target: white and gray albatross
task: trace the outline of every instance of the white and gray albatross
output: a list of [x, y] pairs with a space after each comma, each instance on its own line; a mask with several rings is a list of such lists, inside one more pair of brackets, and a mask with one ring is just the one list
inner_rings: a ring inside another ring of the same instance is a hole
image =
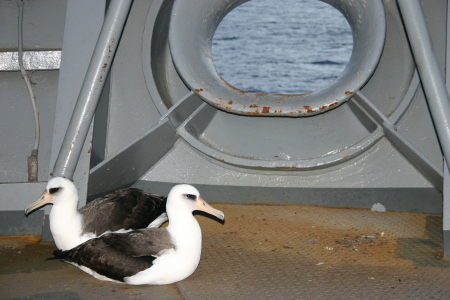
[[138, 189], [132, 188], [121, 189], [90, 202], [78, 210], [78, 193], [75, 184], [69, 180], [61, 177], [56, 177], [49, 180], [45, 192], [34, 202], [25, 207], [25, 215], [49, 203], [53, 204], [49, 217], [51, 232], [57, 248], [63, 250], [68, 250], [90, 239], [97, 237], [106, 232], [110, 232], [139, 229], [149, 227], [159, 227], [168, 219], [165, 213], [166, 197], [159, 195], [144, 192]]
[[169, 193], [166, 207], [169, 223], [166, 228], [146, 228], [124, 233], [109, 233], [88, 241], [68, 251], [56, 250], [53, 254], [64, 261], [69, 263], [100, 280], [124, 282], [131, 285], [140, 285], [144, 284], [155, 285], [170, 284], [185, 279], [195, 271], [200, 261], [202, 240], [201, 230], [199, 225], [192, 213], [195, 210], [201, 210], [224, 221], [224, 213], [213, 208], [202, 199], [197, 189], [189, 185], [183, 184], [174, 186]]

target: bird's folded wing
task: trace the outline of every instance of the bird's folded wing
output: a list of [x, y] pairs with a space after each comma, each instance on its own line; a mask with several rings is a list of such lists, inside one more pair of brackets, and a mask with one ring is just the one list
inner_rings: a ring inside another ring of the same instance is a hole
[[101, 198], [95, 200], [89, 203], [80, 209], [80, 212], [83, 216], [83, 224], [82, 233], [92, 233], [99, 235], [107, 231], [115, 231], [121, 229], [134, 229], [145, 228], [153, 221], [165, 211], [166, 197], [154, 194], [146, 193], [136, 189], [122, 189], [109, 194]]
[[155, 256], [162, 251], [170, 249], [175, 249], [175, 246], [171, 239], [170, 235], [165, 228], [148, 228], [144, 229], [141, 229], [122, 234], [116, 233], [107, 234], [99, 238], [111, 248], [128, 255], [136, 257], [145, 256]]

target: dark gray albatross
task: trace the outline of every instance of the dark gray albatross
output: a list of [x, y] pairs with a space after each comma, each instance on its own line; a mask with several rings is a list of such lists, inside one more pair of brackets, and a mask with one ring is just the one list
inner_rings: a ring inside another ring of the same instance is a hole
[[79, 244], [108, 232], [124, 231], [150, 227], [158, 227], [168, 220], [165, 213], [166, 197], [159, 195], [144, 192], [138, 189], [132, 188], [121, 189], [90, 202], [78, 210], [78, 193], [75, 184], [70, 180], [60, 177], [55, 177], [48, 182], [45, 192], [34, 202], [25, 208], [25, 215], [49, 203], [53, 204], [49, 217], [51, 233], [58, 249], [65, 250], [71, 249]]
[[185, 279], [195, 271], [200, 261], [202, 240], [201, 230], [199, 225], [192, 213], [195, 210], [201, 210], [223, 220], [225, 215], [220, 211], [213, 208], [202, 199], [197, 189], [192, 186], [184, 184], [173, 187], [169, 193], [166, 207], [169, 223], [166, 228], [149, 228], [123, 233], [109, 233], [88, 241], [68, 251], [56, 250], [54, 255], [71, 264], [100, 280], [124, 282], [131, 285], [140, 285], [144, 284], [155, 285], [170, 284]]

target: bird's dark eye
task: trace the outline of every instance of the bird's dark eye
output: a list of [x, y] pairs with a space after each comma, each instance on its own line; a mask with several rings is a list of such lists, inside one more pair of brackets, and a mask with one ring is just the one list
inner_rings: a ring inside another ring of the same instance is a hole
[[196, 200], [197, 196], [192, 194], [186, 194], [186, 196], [187, 198], [192, 200]]
[[59, 191], [61, 188], [57, 187], [55, 188], [50, 188], [49, 191], [50, 194], [53, 194]]

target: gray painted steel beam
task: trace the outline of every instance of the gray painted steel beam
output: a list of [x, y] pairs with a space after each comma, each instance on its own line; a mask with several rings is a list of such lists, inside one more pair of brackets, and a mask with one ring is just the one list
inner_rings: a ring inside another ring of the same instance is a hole
[[408, 141], [398, 133], [394, 124], [371, 103], [361, 92], [357, 92], [353, 98], [356, 102], [362, 106], [367, 112], [383, 129], [385, 136], [390, 142], [404, 157], [408, 159], [417, 170], [440, 191], [443, 191], [443, 176], [442, 171], [437, 168], [433, 163]]
[[444, 163], [444, 196], [443, 203], [444, 201], [443, 210], [443, 235], [444, 257], [449, 260], [450, 257], [450, 192], [449, 194], [450, 188], [450, 177], [449, 170]]
[[433, 45], [422, 8], [419, 0], [399, 0], [398, 2], [404, 21], [413, 53], [418, 69], [437, 133], [445, 159], [444, 170], [444, 208], [443, 221], [444, 255], [449, 258], [450, 252], [450, 236], [449, 225], [450, 215], [448, 214], [449, 206], [448, 192], [450, 187], [448, 170], [450, 166], [450, 102], [448, 93], [445, 82]]
[[72, 178], [80, 156], [82, 148], [89, 130], [94, 114], [100, 96], [116, 50], [132, 1], [130, 0], [113, 0], [110, 4], [87, 72], [62, 145], [53, 172], [53, 176], [60, 176], [68, 178]]
[[160, 160], [172, 147], [177, 138], [176, 132], [167, 119], [163, 122], [155, 126], [146, 134], [143, 137], [136, 140], [99, 164], [91, 170], [88, 186], [89, 199], [93, 199], [119, 188], [129, 187], [144, 174], [150, 168]]
[[94, 198], [118, 188], [129, 186], [134, 183], [159, 161], [165, 155], [170, 151], [178, 137], [176, 130], [204, 102], [199, 99], [197, 95], [191, 92], [168, 110], [166, 114], [161, 117], [160, 121], [141, 137], [137, 139], [106, 159], [91, 170], [88, 189], [89, 198]]
[[[444, 162], [444, 182], [443, 205], [443, 236], [444, 256], [446, 259], [450, 259], [450, 175], [449, 170]], [[448, 22], [450, 15], [450, 6], [448, 6], [447, 11], [447, 44], [446, 67], [446, 81], [447, 89], [450, 88], [450, 22]]]
[[399, 0], [398, 2], [412, 49], [413, 53], [419, 72], [426, 96], [444, 155], [446, 158], [447, 166], [450, 167], [450, 104], [449, 97], [441, 69], [438, 62], [422, 8], [419, 0]]
[[[59, 79], [57, 86], [57, 98], [55, 111], [53, 111], [54, 117], [51, 121], [53, 126], [52, 135], [52, 142], [50, 160], [48, 164], [48, 170], [52, 171], [66, 133], [70, 119], [72, 115], [93, 53], [103, 24], [105, 14], [106, 0], [100, 1], [78, 0], [67, 3], [67, 9], [65, 13], [64, 36], [62, 51]], [[90, 130], [84, 143], [73, 178], [78, 187], [79, 199], [78, 207], [83, 207], [86, 203], [87, 185], [88, 180], [91, 140]], [[45, 216], [42, 237], [42, 241], [46, 242], [53, 241], [48, 222], [48, 216], [52, 206], [45, 206]], [[42, 181], [48, 181], [48, 175]], [[39, 195], [38, 193], [33, 198]]]

